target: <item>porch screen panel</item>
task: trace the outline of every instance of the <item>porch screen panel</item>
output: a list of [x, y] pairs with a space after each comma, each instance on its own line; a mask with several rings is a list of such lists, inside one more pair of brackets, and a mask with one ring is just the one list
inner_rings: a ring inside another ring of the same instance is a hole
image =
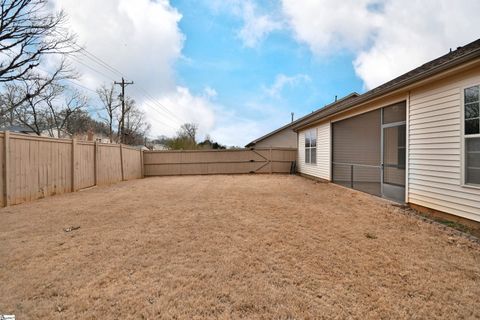
[[376, 110], [331, 124], [333, 137], [332, 144], [332, 165], [333, 181], [339, 184], [373, 194], [381, 196], [381, 110]]

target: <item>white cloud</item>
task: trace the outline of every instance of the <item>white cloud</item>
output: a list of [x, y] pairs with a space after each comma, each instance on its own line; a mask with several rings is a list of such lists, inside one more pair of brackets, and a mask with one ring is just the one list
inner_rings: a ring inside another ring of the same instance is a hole
[[[188, 88], [177, 86], [175, 90], [159, 97], [156, 104], [149, 102], [144, 103], [143, 107], [147, 112], [150, 110], [149, 115], [152, 126], [151, 135], [155, 137], [161, 135], [173, 135], [178, 129], [180, 125], [187, 122], [199, 124], [199, 137], [208, 133], [214, 128], [216, 117], [216, 109], [222, 109], [214, 104], [210, 101], [209, 97], [192, 95]], [[157, 110], [152, 112], [152, 107]], [[165, 111], [166, 107], [170, 112]]]
[[[104, 0], [100, 1], [90, 0], [54, 0], [57, 8], [62, 8], [67, 12], [71, 27], [78, 36], [79, 44], [84, 44], [87, 49], [137, 82], [150, 91], [158, 91], [175, 89], [175, 83], [173, 77], [173, 63], [180, 57], [185, 37], [177, 25], [183, 16], [165, 0], [156, 1], [144, 0], [131, 1], [127, 0]], [[80, 56], [83, 62], [107, 75], [103, 76], [81, 65], [79, 67], [87, 79], [92, 78], [107, 82], [118, 76], [100, 68], [89, 60]]]
[[216, 90], [215, 89], [210, 87], [211, 86], [206, 86], [204, 89], [205, 96], [211, 99], [212, 99], [216, 98], [218, 94]]
[[342, 2], [327, 0], [282, 0], [282, 9], [297, 40], [307, 44], [314, 53], [321, 55], [330, 54], [339, 50], [349, 50], [356, 55], [354, 63], [355, 72], [364, 82], [366, 88], [370, 89], [441, 55], [448, 53], [449, 48], [455, 48], [478, 38], [480, 2], [475, 0], [460, 0], [453, 3], [448, 0], [405, 1], [401, 0], [347, 0]]
[[397, 0], [387, 2], [384, 9], [385, 23], [378, 30], [373, 44], [370, 48], [360, 51], [354, 63], [356, 73], [363, 79], [366, 88], [373, 88], [435, 58], [448, 53], [450, 48], [454, 49], [458, 46], [466, 44], [478, 38], [478, 31], [480, 27], [480, 21], [477, 16], [480, 11], [480, 1], [458, 1], [453, 2], [446, 0], [411, 2], [407, 4], [403, 1]]
[[[165, 135], [173, 135], [184, 122], [194, 122], [199, 124], [199, 132], [205, 133], [212, 129], [215, 122], [215, 107], [210, 100], [217, 92], [211, 88], [206, 88], [205, 93], [198, 96], [192, 94], [188, 88], [177, 85], [174, 72], [174, 63], [182, 58], [182, 51], [185, 38], [178, 25], [182, 15], [165, 0], [154, 1], [146, 0], [99, 0], [55, 0], [56, 9], [64, 9], [68, 15], [71, 28], [78, 36], [79, 44], [85, 45], [86, 49], [120, 71], [135, 83], [126, 89], [128, 95], [132, 96], [146, 113], [146, 117], [151, 125], [150, 136]], [[109, 84], [115, 80], [119, 81], [121, 76], [110, 71], [81, 55], [77, 55], [82, 63], [72, 60], [82, 75], [80, 82], [84, 85], [94, 89], [103, 83]]]
[[206, 3], [215, 13], [228, 12], [241, 19], [243, 24], [241, 28], [237, 31], [237, 35], [245, 47], [253, 48], [258, 46], [271, 32], [281, 30], [284, 28], [282, 16], [272, 12], [266, 13], [257, 5], [256, 1], [250, 0], [211, 0]]
[[273, 17], [267, 14], [260, 14], [254, 2], [250, 1], [242, 1], [241, 13], [244, 23], [243, 27], [239, 30], [238, 35], [246, 47], [254, 48], [272, 32], [282, 28], [282, 24], [274, 19]]
[[278, 98], [285, 86], [295, 86], [302, 82], [307, 82], [311, 80], [309, 76], [304, 74], [297, 74], [292, 76], [288, 76], [284, 74], [278, 74], [275, 79], [274, 83], [269, 87], [263, 89], [271, 97]]
[[342, 1], [322, 0], [282, 0], [282, 9], [287, 19], [290, 26], [293, 30], [296, 39], [307, 44], [313, 52], [321, 54], [333, 52], [339, 49], [356, 49], [361, 48], [371, 35], [371, 33], [380, 22], [381, 18], [377, 12], [369, 10], [369, 3], [374, 2], [371, 0], [346, 0]]

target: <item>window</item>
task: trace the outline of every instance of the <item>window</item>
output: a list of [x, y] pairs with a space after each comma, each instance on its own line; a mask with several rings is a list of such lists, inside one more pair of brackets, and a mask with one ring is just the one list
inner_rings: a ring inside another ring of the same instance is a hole
[[480, 86], [472, 86], [464, 90], [464, 130], [465, 162], [465, 184], [471, 184], [480, 185]]
[[316, 164], [316, 157], [317, 137], [317, 131], [316, 129], [312, 129], [305, 132], [305, 163]]

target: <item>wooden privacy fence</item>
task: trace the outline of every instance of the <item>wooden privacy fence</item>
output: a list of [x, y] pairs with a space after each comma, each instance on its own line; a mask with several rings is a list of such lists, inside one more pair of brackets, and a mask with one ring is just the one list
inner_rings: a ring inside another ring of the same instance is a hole
[[3, 196], [0, 201], [1, 206], [7, 206], [56, 194], [71, 192], [98, 185], [115, 183], [124, 180], [143, 178], [142, 151], [134, 148], [116, 144], [107, 144], [77, 141], [73, 139], [60, 139], [40, 137], [6, 132], [0, 132], [0, 160], [3, 169], [0, 173], [0, 192]]
[[182, 175], [209, 174], [229, 174], [252, 173], [289, 173], [291, 169], [292, 164], [296, 159], [297, 153], [297, 149], [285, 148], [274, 148], [270, 149], [245, 149], [211, 150], [173, 151], [144, 151], [144, 176]]

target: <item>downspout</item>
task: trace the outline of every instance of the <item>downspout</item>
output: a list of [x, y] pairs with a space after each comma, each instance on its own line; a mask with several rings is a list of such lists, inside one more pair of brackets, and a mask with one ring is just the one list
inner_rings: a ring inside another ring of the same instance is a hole
[[405, 203], [408, 204], [409, 202], [409, 154], [410, 146], [409, 142], [410, 132], [409, 128], [410, 126], [410, 121], [409, 117], [410, 111], [410, 103], [411, 91], [409, 90], [407, 94], [406, 113], [406, 146], [405, 151], [406, 153], [405, 158], [406, 156], [405, 179]]

